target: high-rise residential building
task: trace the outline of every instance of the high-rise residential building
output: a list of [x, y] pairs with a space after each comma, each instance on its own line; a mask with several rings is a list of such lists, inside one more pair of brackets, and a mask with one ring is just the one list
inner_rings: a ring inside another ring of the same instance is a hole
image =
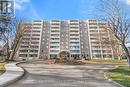
[[41, 41], [42, 37], [41, 39], [42, 33], [42, 28], [43, 22], [39, 20], [35, 20], [37, 21], [33, 21], [32, 23], [27, 23], [23, 24], [22, 29], [23, 27], [25, 31], [24, 32], [23, 38], [22, 39], [19, 45], [18, 51], [16, 55], [17, 57], [22, 58], [30, 57], [31, 59], [31, 57], [34, 58], [39, 58], [40, 56], [40, 51]]
[[[102, 21], [90, 20], [46, 20], [36, 20], [31, 22], [23, 24], [23, 28], [25, 29], [25, 32], [23, 37], [20, 43], [19, 48], [17, 54], [16, 53], [17, 58], [23, 58], [21, 59], [32, 58], [36, 59], [45, 58], [55, 58], [59, 57], [59, 53], [63, 51], [66, 51], [70, 53], [70, 56], [76, 59], [82, 58], [86, 58], [105, 59], [111, 59], [118, 58], [119, 51], [120, 49], [119, 45], [111, 43], [110, 42], [118, 43], [116, 42], [118, 42], [115, 38], [114, 40], [114, 35], [110, 32], [108, 28], [106, 28], [106, 23]], [[115, 51], [116, 49], [116, 53]]]

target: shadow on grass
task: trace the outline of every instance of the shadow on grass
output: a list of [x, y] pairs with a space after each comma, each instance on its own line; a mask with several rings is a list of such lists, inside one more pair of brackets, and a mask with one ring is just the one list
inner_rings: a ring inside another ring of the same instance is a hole
[[120, 66], [115, 69], [111, 70], [107, 73], [107, 76], [116, 82], [123, 85], [127, 87], [130, 87], [130, 69], [126, 66]]
[[124, 75], [130, 75], [130, 69], [128, 67], [124, 66], [119, 66], [118, 68], [111, 70], [110, 71], [110, 72], [123, 74]]

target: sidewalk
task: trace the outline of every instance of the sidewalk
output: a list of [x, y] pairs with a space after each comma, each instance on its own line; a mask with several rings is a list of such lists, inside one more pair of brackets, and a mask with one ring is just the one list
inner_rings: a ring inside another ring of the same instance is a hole
[[24, 75], [24, 70], [20, 67], [19, 67], [15, 64], [19, 64], [17, 63], [10, 63], [5, 65], [6, 72], [0, 76], [0, 87], [4, 87], [14, 82], [20, 78], [20, 77]]

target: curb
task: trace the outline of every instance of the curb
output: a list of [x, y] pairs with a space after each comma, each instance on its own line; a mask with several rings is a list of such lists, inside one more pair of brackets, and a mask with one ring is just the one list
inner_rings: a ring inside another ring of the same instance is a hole
[[3, 73], [0, 77], [0, 87], [4, 87], [7, 86], [12, 83], [20, 79], [24, 74], [24, 69], [22, 69], [22, 68], [17, 66], [17, 64], [21, 63], [23, 62], [18, 62], [16, 63], [10, 63], [5, 65], [5, 69], [6, 69], [5, 73]]
[[106, 76], [106, 73], [104, 73], [105, 80], [106, 78], [108, 81], [113, 83], [121, 87], [127, 87], [125, 86], [124, 86], [114, 81]]
[[[113, 83], [121, 87], [127, 87], [125, 86], [124, 86], [114, 81], [106, 76], [106, 72], [104, 72], [104, 75], [105, 79], [109, 80], [108, 81]], [[101, 63], [103, 64], [109, 64], [113, 65], [122, 64], [127, 64], [125, 63]], [[97, 62], [87, 62], [85, 63], [96, 64], [101, 64]], [[113, 68], [114, 69], [117, 67]]]

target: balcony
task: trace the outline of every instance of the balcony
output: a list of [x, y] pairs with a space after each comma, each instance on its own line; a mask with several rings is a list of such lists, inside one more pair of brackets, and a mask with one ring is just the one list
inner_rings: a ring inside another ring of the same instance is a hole
[[51, 28], [60, 28], [60, 25], [51, 25]]
[[80, 42], [80, 40], [70, 40], [70, 44], [72, 42]]
[[80, 28], [79, 27], [78, 23], [77, 25], [70, 25], [70, 29], [71, 27], [74, 28], [72, 27], [76, 28]]
[[70, 47], [76, 47], [74, 46], [79, 47], [80, 46], [80, 42], [79, 44], [70, 44]]
[[50, 46], [59, 46], [60, 48], [60, 44], [50, 44]]
[[61, 47], [57, 48], [50, 48], [50, 50], [58, 50], [59, 52], [60, 48]]
[[60, 40], [50, 40], [50, 42], [60, 42]]
[[71, 38], [75, 38], [79, 39], [81, 37], [79, 36], [70, 36], [70, 40]]
[[79, 31], [79, 28], [70, 28], [70, 31]]
[[54, 39], [58, 38], [59, 40], [60, 36], [50, 36], [50, 38], [54, 38]]
[[20, 52], [17, 54], [28, 54], [30, 52]]
[[70, 32], [70, 34], [78, 34], [79, 36], [79, 32]]

